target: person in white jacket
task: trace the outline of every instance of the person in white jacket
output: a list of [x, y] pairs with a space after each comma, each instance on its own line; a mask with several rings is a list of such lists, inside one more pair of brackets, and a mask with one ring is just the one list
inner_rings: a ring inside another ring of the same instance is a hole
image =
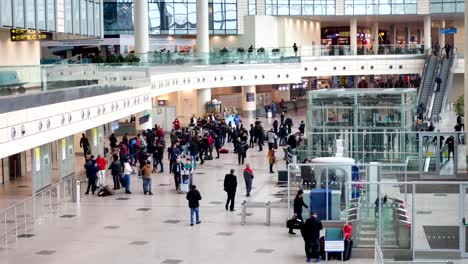
[[124, 173], [123, 171], [125, 182], [125, 193], [130, 194], [131, 194], [130, 189], [130, 182], [131, 176], [130, 176], [133, 170], [130, 164], [130, 159], [127, 159], [124, 163]]

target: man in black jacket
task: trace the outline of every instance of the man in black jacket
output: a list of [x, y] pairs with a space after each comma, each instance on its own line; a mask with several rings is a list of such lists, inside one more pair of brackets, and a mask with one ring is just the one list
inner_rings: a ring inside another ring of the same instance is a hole
[[234, 176], [234, 169], [231, 169], [229, 174], [225, 174], [224, 185], [224, 189], [227, 193], [227, 199], [225, 207], [226, 211], [227, 210], [230, 202], [230, 210], [234, 212], [234, 207], [235, 197], [237, 185], [237, 178], [235, 174]]
[[318, 219], [318, 215], [314, 210], [311, 214], [309, 219], [307, 219], [301, 230], [302, 235], [305, 243], [305, 249], [307, 261], [309, 264], [311, 261], [311, 259], [315, 257], [318, 263], [320, 260], [320, 243], [319, 245], [320, 232], [323, 228], [322, 222]]
[[193, 217], [195, 214], [196, 218], [196, 224], [200, 224], [201, 222], [199, 219], [199, 202], [202, 198], [200, 192], [197, 190], [195, 185], [191, 185], [190, 189], [191, 189], [187, 194], [186, 198], [188, 201], [189, 206], [191, 213], [191, 226], [195, 225], [194, 224], [194, 220]]

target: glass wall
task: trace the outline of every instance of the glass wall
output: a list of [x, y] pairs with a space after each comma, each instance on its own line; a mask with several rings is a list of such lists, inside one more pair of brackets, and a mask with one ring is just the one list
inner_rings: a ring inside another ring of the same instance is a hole
[[335, 0], [272, 0], [266, 0], [266, 15], [280, 16], [289, 15], [335, 15], [336, 11], [336, 5]]
[[[185, 35], [196, 34], [196, 0], [189, 0], [155, 1], [149, 0], [148, 6], [149, 34], [180, 35]], [[116, 2], [104, 2], [104, 29], [106, 34], [133, 34], [133, 1], [120, 0]], [[209, 28], [211, 34], [237, 34], [237, 0], [211, 0], [209, 3]]]
[[430, 3], [430, 12], [433, 13], [454, 13], [458, 12], [463, 13], [464, 11], [464, 0], [431, 0]]
[[15, 2], [14, 3], [13, 9], [14, 21], [14, 26], [16, 27], [23, 28], [25, 27], [24, 18], [24, 2], [22, 1], [17, 1]]
[[37, 28], [41, 30], [45, 30], [46, 28], [46, 0], [36, 0], [37, 8]]
[[26, 18], [26, 28], [34, 29], [36, 28], [35, 13], [35, 0], [25, 0]]
[[257, 1], [255, 0], [249, 0], [248, 3], [248, 15], [253, 16], [255, 16], [257, 13], [256, 7]]
[[1, 14], [1, 24], [4, 26], [12, 26], [12, 15], [11, 11], [12, 9], [11, 0], [1, 0], [1, 7], [2, 5]]
[[56, 31], [56, 13], [55, 0], [47, 0], [47, 30], [50, 31]]
[[417, 14], [417, 0], [400, 0], [396, 1], [388, 0], [378, 0], [380, 1], [372, 0], [345, 0], [345, 15], [382, 15], [413, 14]]
[[[56, 0], [0, 0], [0, 26], [43, 30], [54, 33], [57, 29], [57, 15]], [[82, 35], [99, 35], [94, 33], [100, 33], [101, 13], [101, 4], [100, 0], [63, 0], [64, 5], [65, 33], [70, 33]], [[96, 22], [99, 26], [94, 26]]]
[[80, 3], [80, 32], [81, 34], [86, 35], [88, 34], [87, 21], [87, 0], [81, 0]]

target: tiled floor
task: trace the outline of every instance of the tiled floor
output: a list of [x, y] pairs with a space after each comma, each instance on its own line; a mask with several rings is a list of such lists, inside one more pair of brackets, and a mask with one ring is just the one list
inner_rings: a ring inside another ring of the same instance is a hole
[[[222, 154], [221, 159], [206, 162], [204, 166], [197, 166], [198, 174], [194, 175], [194, 181], [202, 195], [200, 214], [202, 224], [191, 227], [189, 223], [189, 211], [185, 196], [174, 191], [172, 174], [153, 174], [153, 188], [154, 196], [143, 196], [141, 179], [132, 174], [131, 195], [124, 194], [122, 189], [111, 197], [83, 196], [80, 205], [68, 204], [32, 226], [27, 226], [27, 233], [35, 236], [11, 240], [6, 246], [0, 241], [0, 248], [8, 248], [0, 251], [0, 264], [56, 264], [108, 263], [121, 264], [166, 263], [170, 264], [183, 263], [202, 264], [221, 263], [225, 264], [254, 263], [271, 263], [275, 264], [304, 263], [303, 241], [300, 235], [290, 236], [284, 226], [288, 210], [280, 208], [272, 208], [272, 225], [265, 226], [265, 209], [249, 209], [246, 226], [240, 224], [240, 203], [245, 200], [262, 202], [282, 200], [273, 195], [285, 189], [275, 185], [276, 174], [268, 174], [266, 151], [260, 152], [256, 149], [249, 149], [247, 161], [251, 163], [255, 176], [252, 197], [245, 197], [245, 186], [241, 176], [243, 167], [237, 165], [237, 156], [233, 154]], [[235, 170], [239, 184], [236, 199], [236, 212], [229, 212], [224, 209], [225, 194], [222, 180], [231, 168]], [[350, 263], [374, 263], [373, 259], [353, 259]], [[275, 165], [276, 169], [285, 166], [280, 153], [279, 164]], [[297, 125], [303, 116], [295, 119]], [[232, 150], [232, 145], [226, 146]], [[75, 217], [60, 217], [66, 215]]]

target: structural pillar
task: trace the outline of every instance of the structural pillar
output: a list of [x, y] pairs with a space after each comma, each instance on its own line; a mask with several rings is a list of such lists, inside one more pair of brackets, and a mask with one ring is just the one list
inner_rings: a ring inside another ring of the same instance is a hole
[[373, 52], [376, 56], [378, 54], [379, 48], [379, 38], [380, 40], [379, 29], [378, 22], [374, 22], [373, 29], [373, 39], [374, 37], [373, 45]]
[[204, 116], [206, 113], [206, 103], [210, 102], [211, 100], [211, 88], [207, 88], [203, 89], [198, 89], [197, 92], [197, 98], [198, 96], [197, 103], [198, 101], [197, 108], [197, 112], [199, 116]]
[[[464, 73], [464, 111], [465, 127], [465, 131], [467, 131], [468, 115], [468, 75]], [[465, 72], [467, 68], [468, 69], [468, 57], [468, 41], [464, 41], [464, 54]], [[464, 19], [464, 36], [468, 36], [468, 19]], [[468, 144], [465, 144], [466, 156], [466, 161], [468, 161]], [[464, 10], [464, 14], [468, 14], [468, 4], [465, 3]], [[466, 135], [465, 136], [465, 140], [467, 140]]]
[[[445, 46], [445, 34], [442, 34], [439, 29], [439, 44], [441, 47]], [[444, 29], [445, 27], [445, 20], [441, 20], [440, 23], [440, 29]]]
[[350, 21], [350, 47], [351, 55], [357, 55], [357, 19], [354, 17], [352, 17]]
[[209, 51], [209, 27], [208, 0], [197, 0], [197, 9], [196, 15], [197, 23], [196, 30], [197, 28], [196, 41], [196, 50], [198, 54], [208, 55]]
[[424, 49], [426, 52], [430, 49], [432, 44], [431, 41], [431, 19], [430, 15], [428, 15], [424, 17]]
[[256, 86], [243, 86], [242, 89], [242, 101], [241, 105], [242, 109], [242, 113], [244, 117], [255, 117], [256, 115]]
[[135, 56], [138, 56], [141, 60], [141, 62], [147, 62], [148, 60], [147, 54], [149, 50], [149, 41], [148, 18], [148, 1], [144, 0], [139, 1], [134, 1], [134, 38], [135, 52]]
[[407, 45], [410, 44], [411, 38], [411, 31], [410, 27], [406, 27], [406, 43]]
[[393, 25], [392, 28], [392, 45], [396, 45], [397, 43], [397, 30], [396, 25]]
[[135, 119], [137, 133], [138, 133], [144, 130], [151, 129], [152, 129], [153, 125], [152, 116], [151, 117], [152, 111], [153, 110], [149, 109], [142, 112], [137, 113], [135, 116], [136, 120]]

